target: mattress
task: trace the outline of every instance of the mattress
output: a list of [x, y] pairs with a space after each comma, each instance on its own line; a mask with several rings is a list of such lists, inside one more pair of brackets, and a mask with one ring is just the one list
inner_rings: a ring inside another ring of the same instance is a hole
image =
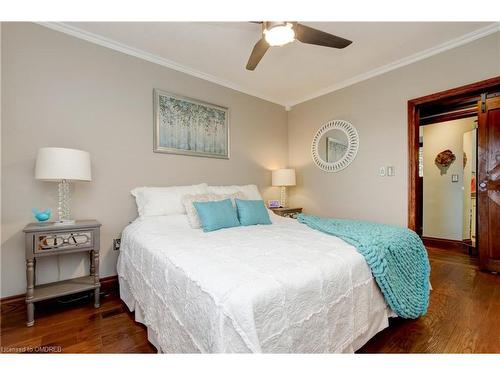
[[273, 224], [231, 228], [208, 233], [189, 227], [186, 215], [175, 215], [138, 218], [123, 230], [118, 266], [121, 297], [131, 311], [136, 311], [136, 319], [147, 326], [150, 340], [160, 352], [169, 353], [249, 353], [323, 353], [354, 352], [378, 332], [388, 326], [388, 317], [394, 315], [386, 304], [365, 260], [354, 248], [339, 238], [315, 231], [294, 220], [271, 214]]

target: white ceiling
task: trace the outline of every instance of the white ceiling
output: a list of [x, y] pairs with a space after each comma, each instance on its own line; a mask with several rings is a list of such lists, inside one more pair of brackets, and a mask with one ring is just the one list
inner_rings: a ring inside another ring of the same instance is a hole
[[312, 27], [352, 40], [353, 44], [342, 50], [304, 44], [296, 42], [280, 47], [270, 48], [254, 72], [244, 69], [253, 46], [260, 37], [260, 24], [237, 22], [200, 23], [190, 22], [158, 22], [154, 23], [114, 22], [94, 22], [87, 23], [45, 24], [50, 27], [129, 53], [134, 54], [224, 85], [286, 106], [290, 106], [433, 54], [478, 38], [498, 30], [498, 24], [474, 22], [398, 23], [370, 22], [302, 22]]

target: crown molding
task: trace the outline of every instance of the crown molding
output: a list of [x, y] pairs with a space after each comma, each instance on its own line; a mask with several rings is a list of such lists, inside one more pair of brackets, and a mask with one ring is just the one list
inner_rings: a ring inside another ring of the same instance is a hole
[[288, 109], [299, 104], [336, 91], [363, 81], [419, 61], [454, 48], [461, 46], [489, 35], [500, 31], [500, 22], [497, 22], [469, 33], [436, 46], [401, 59], [356, 76], [318, 91], [293, 102], [285, 104]]
[[161, 57], [156, 55], [127, 45], [116, 41], [61, 22], [36, 22], [40, 25], [72, 36], [116, 51], [124, 53], [144, 60], [153, 63], [193, 76], [245, 94], [265, 100], [285, 107], [286, 105], [254, 90], [248, 89], [230, 81], [202, 72], [192, 68]]
[[287, 112], [293, 109], [292, 107], [299, 104], [333, 92], [388, 72], [471, 42], [489, 35], [500, 31], [500, 21], [436, 46], [366, 72], [320, 90], [294, 101], [287, 103], [283, 103], [265, 95], [232, 82], [197, 70], [139, 49], [124, 44], [116, 41], [84, 30], [61, 22], [38, 22], [37, 24], [78, 38], [105, 47], [187, 74], [267, 101], [283, 106]]

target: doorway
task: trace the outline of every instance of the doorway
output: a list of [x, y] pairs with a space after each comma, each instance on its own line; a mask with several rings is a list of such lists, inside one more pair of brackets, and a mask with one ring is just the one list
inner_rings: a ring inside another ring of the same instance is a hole
[[476, 183], [477, 161], [477, 115], [444, 121], [421, 121], [419, 132], [420, 147], [419, 152], [419, 178], [423, 182], [419, 184], [422, 188], [422, 239], [425, 245], [469, 251], [469, 255], [477, 255], [476, 248]]
[[[462, 248], [465, 244], [472, 254], [477, 249], [481, 269], [500, 272], [500, 190], [500, 76], [491, 79], [411, 100], [408, 104], [409, 187], [408, 196], [408, 226], [426, 240], [448, 240], [446, 246]], [[455, 142], [452, 150], [443, 144], [433, 145], [430, 136], [445, 132], [450, 136], [453, 129]], [[426, 164], [430, 177], [438, 171], [437, 187], [433, 195], [431, 185], [424, 183], [425, 168]], [[444, 209], [445, 203], [451, 207], [452, 215]], [[427, 160], [422, 154], [428, 151]], [[455, 197], [451, 206], [449, 199]], [[428, 185], [425, 194], [423, 185]], [[427, 151], [425, 136], [427, 132]], [[437, 233], [438, 237], [430, 236]]]

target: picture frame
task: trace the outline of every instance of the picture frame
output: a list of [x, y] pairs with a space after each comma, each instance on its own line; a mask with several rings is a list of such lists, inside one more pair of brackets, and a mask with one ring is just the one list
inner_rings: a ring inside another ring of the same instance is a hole
[[154, 111], [154, 144], [153, 151], [157, 153], [166, 153], [193, 156], [226, 159], [230, 158], [229, 129], [229, 108], [174, 94], [158, 89], [153, 89]]
[[281, 203], [280, 200], [269, 200], [268, 203], [268, 208], [277, 208], [281, 207]]

